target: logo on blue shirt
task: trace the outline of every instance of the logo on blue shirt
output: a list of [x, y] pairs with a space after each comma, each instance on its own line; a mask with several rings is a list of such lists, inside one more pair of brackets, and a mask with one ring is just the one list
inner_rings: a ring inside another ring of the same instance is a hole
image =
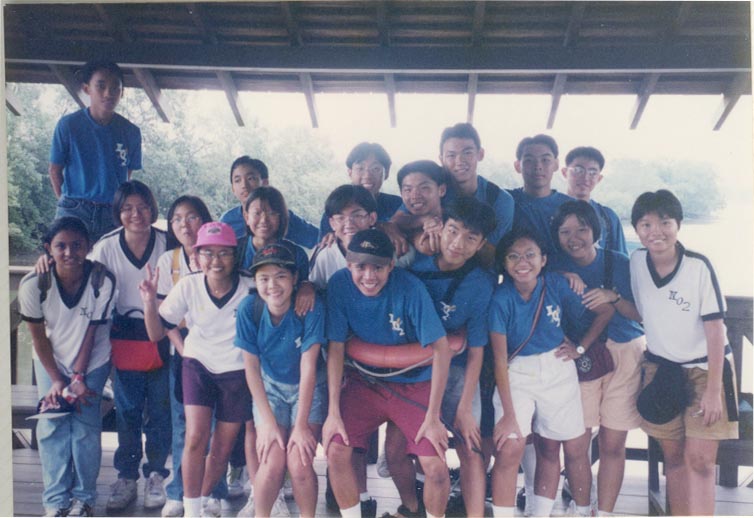
[[117, 142], [115, 151], [118, 157], [121, 161], [121, 166], [126, 166], [127, 164], [127, 156], [128, 150], [124, 147], [122, 143], [118, 143]]
[[560, 327], [560, 307], [556, 305], [554, 309], [552, 305], [546, 305], [547, 312], [547, 316], [550, 318], [550, 322], [554, 324], [558, 327]]
[[389, 313], [390, 323], [392, 327], [392, 330], [398, 332], [400, 337], [401, 336], [405, 336], [405, 332], [402, 327], [402, 320], [403, 319], [399, 318], [396, 319], [392, 313]]
[[440, 301], [443, 316], [441, 317], [443, 321], [447, 321], [450, 317], [452, 312], [456, 311], [456, 306], [447, 304], [443, 301]]

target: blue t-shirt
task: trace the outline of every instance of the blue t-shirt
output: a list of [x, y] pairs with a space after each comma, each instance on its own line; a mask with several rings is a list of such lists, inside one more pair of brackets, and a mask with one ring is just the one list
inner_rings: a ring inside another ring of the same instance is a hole
[[[285, 238], [301, 246], [308, 248], [314, 248], [318, 242], [317, 228], [313, 225], [289, 210], [289, 222], [287, 231]], [[248, 230], [243, 216], [242, 207], [239, 205], [229, 210], [222, 214], [220, 221], [230, 225], [233, 229], [238, 240], [247, 235]]]
[[94, 202], [111, 204], [117, 188], [128, 179], [128, 171], [142, 169], [141, 133], [138, 127], [117, 113], [107, 125], [101, 125], [92, 118], [87, 109], [83, 109], [61, 118], [55, 129], [50, 154], [50, 163], [63, 166], [63, 176], [62, 195], [72, 198], [88, 200]]
[[591, 199], [589, 200], [597, 215], [601, 229], [601, 235], [598, 244], [600, 248], [605, 249], [614, 250], [628, 256], [628, 253], [625, 238], [620, 219], [613, 210]]
[[[487, 241], [495, 247], [500, 239], [512, 228], [514, 217], [514, 199], [506, 190], [498, 188], [494, 202], [490, 205], [494, 212], [495, 216], [496, 225], [495, 229], [486, 236]], [[488, 189], [488, 185], [496, 185], [481, 176], [477, 176], [478, 184], [474, 197], [479, 201], [488, 204]], [[452, 187], [452, 181], [448, 186], [446, 195], [442, 199], [442, 207], [447, 206], [460, 195]]]
[[[308, 279], [309, 271], [309, 260], [307, 254], [301, 247], [290, 241], [284, 239], [279, 242], [285, 245], [294, 253], [299, 283]], [[241, 256], [239, 259], [238, 268], [247, 269], [251, 267], [256, 251], [252, 243], [252, 236], [250, 235], [240, 240], [238, 250], [239, 248]]]
[[[631, 289], [629, 259], [626, 255], [613, 251], [607, 251], [597, 248], [597, 256], [593, 262], [586, 266], [579, 266], [566, 254], [559, 255], [551, 264], [553, 271], [577, 273], [587, 286], [587, 290], [594, 288], [606, 287], [615, 288], [622, 297], [629, 301], [634, 301]], [[617, 310], [609, 323], [607, 329], [607, 336], [612, 340], [618, 343], [627, 342], [644, 334], [640, 324], [623, 316]], [[588, 330], [594, 318], [594, 314], [589, 311], [580, 319], [566, 318], [564, 328], [567, 336], [578, 342]], [[605, 256], [609, 253], [613, 258], [613, 266], [612, 281], [605, 285], [606, 273]], [[587, 314], [591, 316], [587, 319]]]
[[239, 305], [237, 313], [235, 346], [259, 357], [263, 371], [276, 381], [288, 384], [299, 384], [301, 375], [300, 368], [301, 356], [315, 344], [325, 344], [324, 321], [324, 304], [318, 296], [315, 300], [314, 308], [301, 319], [296, 315], [293, 304], [277, 326], [272, 323], [266, 303], [261, 315], [259, 326], [255, 324], [253, 316], [254, 299], [260, 295], [253, 293], [246, 297]]
[[[383, 345], [400, 345], [418, 342], [424, 347], [446, 335], [440, 319], [435, 310], [433, 302], [423, 284], [412, 274], [400, 268], [394, 268], [381, 292], [373, 297], [364, 296], [352, 281], [351, 272], [347, 269], [338, 270], [329, 280], [327, 290], [327, 336], [330, 341], [344, 342], [353, 333], [365, 342]], [[431, 366], [416, 369], [403, 375], [384, 378], [388, 382], [413, 383], [429, 380], [431, 376]]]
[[506, 276], [504, 282], [495, 289], [490, 306], [488, 323], [490, 331], [506, 335], [509, 354], [516, 350], [529, 335], [543, 287], [543, 280], [546, 281], [546, 291], [541, 315], [533, 336], [518, 355], [522, 356], [539, 354], [553, 350], [561, 344], [565, 336], [562, 324], [564, 316], [564, 308], [568, 309], [569, 316], [583, 315], [586, 311], [580, 297], [571, 290], [566, 279], [560, 274], [546, 272], [538, 278], [537, 286], [528, 301], [524, 301], [516, 289], [512, 280]]
[[[440, 272], [436, 262], [436, 258], [422, 254], [417, 254], [415, 260], [410, 269], [425, 285], [435, 305], [436, 310], [440, 317], [444, 328], [448, 331], [454, 331], [466, 326], [468, 347], [484, 347], [489, 341], [487, 321], [487, 311], [494, 287], [495, 279], [492, 275], [477, 266], [468, 272], [458, 286], [451, 300], [443, 300], [455, 277], [442, 275], [453, 272]], [[467, 351], [453, 358], [452, 363], [461, 366], [466, 366], [467, 356]]]
[[[377, 221], [384, 222], [389, 221], [394, 214], [402, 205], [402, 200], [400, 196], [380, 192], [376, 198], [377, 206]], [[332, 231], [327, 214], [326, 213], [322, 215], [320, 224], [319, 235], [320, 240], [328, 233]]]
[[546, 246], [545, 254], [552, 255], [558, 253], [558, 248], [550, 229], [550, 225], [559, 207], [565, 202], [574, 199], [553, 189], [550, 195], [540, 198], [533, 197], [524, 192], [523, 188], [517, 188], [508, 191], [515, 201], [515, 210], [513, 228], [526, 228], [539, 237]]

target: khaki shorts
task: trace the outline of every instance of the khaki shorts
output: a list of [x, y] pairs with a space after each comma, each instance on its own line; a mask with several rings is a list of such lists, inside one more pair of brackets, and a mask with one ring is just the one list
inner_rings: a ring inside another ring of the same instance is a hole
[[[678, 440], [688, 437], [702, 439], [717, 440], [734, 439], [738, 438], [739, 421], [728, 421], [728, 415], [724, 391], [721, 386], [722, 418], [708, 427], [703, 424], [703, 417], [694, 415], [700, 410], [699, 404], [707, 384], [707, 370], [695, 367], [689, 369], [683, 368], [693, 388], [693, 400], [683, 413], [667, 423], [659, 425], [642, 420], [641, 428], [649, 435], [657, 439]], [[651, 382], [657, 369], [657, 365], [644, 359], [642, 364], [643, 374], [643, 387]], [[733, 382], [736, 387], [735, 370], [732, 364], [732, 360], [726, 357], [726, 361], [731, 362]]]
[[636, 400], [641, 387], [641, 364], [645, 347], [645, 336], [640, 336], [628, 342], [618, 343], [608, 339], [607, 346], [615, 365], [615, 370], [598, 379], [580, 383], [582, 404], [584, 411], [584, 421], [586, 429], [601, 426], [618, 431], [626, 431], [637, 428], [641, 425], [642, 420], [636, 407]]

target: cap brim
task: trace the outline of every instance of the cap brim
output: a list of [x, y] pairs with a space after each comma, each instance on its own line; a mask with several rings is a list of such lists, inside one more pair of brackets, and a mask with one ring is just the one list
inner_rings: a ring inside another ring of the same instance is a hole
[[295, 262], [277, 259], [269, 258], [271, 259], [264, 259], [253, 265], [249, 268], [250, 273], [254, 274], [257, 269], [263, 266], [272, 264], [278, 266], [282, 267], [291, 266], [295, 266]]
[[388, 266], [392, 260], [392, 257], [386, 257], [363, 253], [355, 252], [348, 250], [346, 254], [346, 261], [350, 263], [363, 264], [371, 264], [381, 266]]

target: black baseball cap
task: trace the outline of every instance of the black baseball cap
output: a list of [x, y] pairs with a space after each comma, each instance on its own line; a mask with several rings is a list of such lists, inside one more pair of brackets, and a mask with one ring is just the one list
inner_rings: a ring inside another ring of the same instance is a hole
[[284, 244], [277, 243], [267, 245], [257, 251], [253, 259], [250, 271], [253, 275], [259, 267], [269, 264], [285, 267], [296, 266], [295, 258], [291, 249]]
[[363, 263], [384, 266], [388, 265], [393, 259], [395, 252], [395, 248], [387, 235], [382, 231], [375, 229], [366, 229], [356, 233], [349, 244], [346, 256], [346, 261], [350, 263]]

